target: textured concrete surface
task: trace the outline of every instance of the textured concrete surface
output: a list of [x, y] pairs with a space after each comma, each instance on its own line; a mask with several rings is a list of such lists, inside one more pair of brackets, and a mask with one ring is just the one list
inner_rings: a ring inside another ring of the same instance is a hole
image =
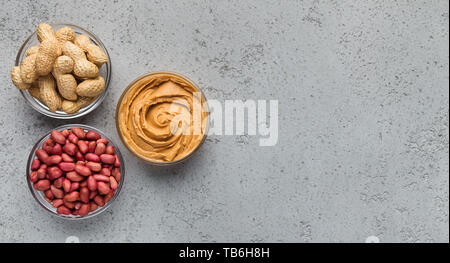
[[[381, 242], [449, 242], [449, 90], [449, 4], [447, 0], [425, 1], [100, 1], [0, 1], [0, 67], [1, 71], [0, 124], [1, 165], [0, 182], [0, 242], [64, 242], [68, 236], [77, 236], [81, 242], [201, 242], [256, 241], [329, 242], [364, 242], [368, 236], [377, 236]], [[90, 115], [75, 121], [99, 127], [118, 141], [113, 112], [122, 90], [135, 78], [150, 71], [167, 70], [182, 73], [197, 82], [211, 99], [279, 99], [279, 141], [275, 147], [259, 147], [257, 138], [250, 136], [211, 136], [199, 152], [185, 164], [169, 168], [152, 167], [136, 159], [122, 147], [128, 169], [124, 189], [119, 199], [107, 212], [95, 218], [79, 222], [71, 222], [52, 217], [35, 203], [26, 186], [24, 169], [31, 146], [43, 133], [58, 125], [70, 122], [53, 120], [41, 115], [28, 106], [9, 80], [9, 73], [20, 45], [37, 24], [44, 21], [73, 23], [91, 30], [100, 37], [111, 53], [113, 64], [112, 86], [104, 103]]]

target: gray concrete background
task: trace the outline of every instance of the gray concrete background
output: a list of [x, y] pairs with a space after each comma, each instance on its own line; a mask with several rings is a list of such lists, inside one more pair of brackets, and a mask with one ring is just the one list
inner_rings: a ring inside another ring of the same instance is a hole
[[[77, 236], [81, 242], [260, 242], [364, 242], [368, 236], [377, 236], [381, 242], [449, 242], [449, 106], [449, 48], [449, 2], [445, 0], [429, 1], [94, 1], [1, 1], [0, 18], [1, 95], [0, 100], [0, 165], [0, 242], [64, 242], [68, 236]], [[100, 128], [120, 143], [115, 129], [114, 112], [118, 97], [130, 81], [147, 72], [165, 70], [182, 73], [198, 83], [209, 99], [279, 99], [279, 141], [275, 147], [259, 147], [257, 138], [249, 136], [212, 136], [195, 156], [183, 165], [170, 168], [152, 167], [136, 159], [121, 144], [127, 167], [127, 179], [119, 199], [107, 212], [95, 218], [79, 222], [71, 222], [52, 217], [39, 207], [30, 194], [23, 177], [27, 156], [37, 138], [53, 127], [70, 122], [53, 120], [41, 115], [28, 106], [12, 84], [9, 76], [18, 48], [39, 22], [71, 22], [91, 30], [101, 38], [112, 56], [113, 74], [110, 91], [102, 105], [88, 116], [75, 121]]]

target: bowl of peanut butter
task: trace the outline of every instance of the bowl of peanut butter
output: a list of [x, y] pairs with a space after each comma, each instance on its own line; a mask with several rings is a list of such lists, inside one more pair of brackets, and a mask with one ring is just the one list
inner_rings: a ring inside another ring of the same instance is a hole
[[139, 158], [153, 165], [170, 165], [182, 162], [194, 154], [206, 139], [208, 126], [208, 107], [206, 97], [196, 84], [185, 77], [173, 72], [153, 72], [142, 76], [133, 81], [125, 90], [119, 99], [116, 110], [116, 125], [118, 133], [122, 141], [129, 151]]

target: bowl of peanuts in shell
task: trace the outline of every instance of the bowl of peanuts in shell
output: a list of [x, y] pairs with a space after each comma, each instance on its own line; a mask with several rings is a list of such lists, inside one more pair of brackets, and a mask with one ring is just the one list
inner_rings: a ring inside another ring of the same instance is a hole
[[91, 112], [103, 102], [110, 83], [111, 73], [111, 62], [109, 54], [100, 39], [92, 33], [78, 26], [65, 23], [57, 23], [53, 24], [41, 23], [33, 33], [28, 37], [20, 48], [16, 58], [15, 65], [11, 71], [11, 78], [14, 85], [21, 93], [29, 105], [37, 111], [49, 117], [60, 119], [71, 119], [83, 116]]

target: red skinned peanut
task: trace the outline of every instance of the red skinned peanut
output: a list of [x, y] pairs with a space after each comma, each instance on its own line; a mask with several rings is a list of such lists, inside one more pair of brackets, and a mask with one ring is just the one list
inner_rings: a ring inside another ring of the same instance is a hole
[[37, 171], [37, 175], [38, 179], [42, 179], [46, 178], [47, 172], [47, 170], [43, 168], [39, 168]]
[[71, 183], [71, 187], [69, 191], [70, 192], [72, 192], [76, 190], [80, 187], [80, 183], [76, 182], [72, 182], [74, 183]]
[[89, 195], [89, 199], [91, 200], [95, 198], [95, 196], [99, 195], [98, 194], [98, 192], [96, 191], [91, 191]]
[[55, 145], [55, 141], [50, 137], [44, 141], [43, 145], [53, 146]]
[[115, 156], [114, 168], [115, 167], [120, 167], [120, 160], [117, 154], [113, 156]]
[[74, 164], [78, 165], [85, 166], [86, 162], [85, 164], [85, 161], [78, 161]]
[[53, 185], [57, 188], [62, 188], [62, 184], [65, 179], [66, 181], [66, 178], [62, 177], [59, 178], [55, 180], [54, 179]]
[[71, 128], [72, 133], [77, 136], [80, 140], [84, 140], [86, 138], [86, 134], [84, 130], [82, 128], [76, 127], [72, 127], [74, 128]]
[[94, 202], [99, 206], [104, 206], [105, 202], [104, 204], [104, 200], [102, 196], [98, 195], [94, 197]]
[[63, 147], [59, 144], [55, 144], [57, 145], [53, 146], [51, 153], [53, 155], [61, 155], [63, 153], [62, 148]]
[[65, 203], [63, 201], [62, 199], [56, 199], [54, 200], [53, 201], [52, 206], [56, 208], [57, 208]]
[[86, 167], [88, 167], [91, 171], [96, 172], [100, 172], [102, 169], [102, 165], [100, 163], [92, 162], [88, 162], [86, 163]]
[[79, 192], [75, 191], [74, 191], [70, 193], [69, 193], [64, 196], [64, 201], [70, 202], [74, 202], [78, 200], [79, 200], [80, 196]]
[[55, 144], [52, 138], [48, 138], [43, 144], [42, 149], [48, 153], [49, 154], [51, 154], [53, 147]]
[[112, 175], [113, 175], [117, 182], [119, 182], [121, 178], [121, 173], [119, 168], [114, 168], [112, 171]]
[[74, 209], [75, 207], [75, 202], [70, 202], [63, 199], [64, 205], [65, 206], [70, 209]]
[[64, 193], [62, 189], [59, 189], [53, 185], [52, 184], [51, 188], [50, 188], [53, 194], [56, 198], [60, 199], [64, 197]]
[[51, 154], [53, 149], [53, 146], [47, 145], [44, 144], [42, 147], [42, 149], [46, 152], [48, 153], [46, 154]]
[[54, 166], [49, 168], [48, 169], [48, 174], [50, 179], [53, 180], [58, 178], [62, 176], [63, 172], [62, 171], [59, 167]]
[[71, 214], [71, 210], [65, 206], [64, 205], [60, 205], [57, 209], [57, 213], [66, 215], [70, 215]]
[[66, 193], [69, 193], [71, 188], [71, 180], [67, 179], [64, 179], [63, 183], [62, 181], [62, 187]]
[[112, 190], [116, 190], [118, 188], [118, 184], [114, 177], [110, 176], [112, 177], [109, 177], [110, 181], [110, 186]]
[[89, 176], [91, 175], [91, 171], [88, 167], [78, 164], [76, 164], [75, 167], [75, 171], [80, 175], [85, 176]]
[[38, 178], [37, 173], [38, 172], [34, 171], [30, 174], [30, 181], [34, 183], [38, 181]]
[[90, 212], [91, 212], [95, 211], [98, 207], [98, 205], [94, 202], [90, 202]]
[[72, 162], [60, 162], [62, 163], [58, 163], [60, 164], [58, 165], [61, 170], [65, 172], [69, 172], [74, 170], [75, 166], [76, 165]]
[[97, 144], [94, 152], [95, 154], [100, 156], [100, 155], [105, 153], [106, 151], [106, 145], [103, 143], [98, 143], [98, 142], [97, 140]]
[[102, 174], [106, 176], [110, 176], [111, 174], [111, 170], [108, 168], [102, 168], [101, 170], [101, 174]]
[[81, 152], [77, 152], [75, 155], [76, 160], [79, 161], [85, 161], [85, 157], [84, 156]]
[[93, 153], [88, 153], [85, 155], [85, 159], [88, 161], [95, 162], [100, 162], [100, 157], [97, 155]]
[[114, 164], [116, 159], [114, 155], [106, 154], [102, 154], [101, 156], [100, 154], [100, 159], [102, 163], [109, 164]]
[[80, 190], [80, 200], [85, 203], [88, 203], [89, 201], [89, 189], [86, 187], [82, 187]]
[[89, 140], [95, 140], [95, 141], [101, 138], [101, 135], [98, 133], [92, 130], [90, 131], [88, 131], [86, 135], [86, 138]]
[[104, 153], [108, 154], [112, 154], [111, 155], [115, 154], [115, 150], [114, 146], [110, 145], [108, 147], [107, 145], [106, 152]]
[[89, 176], [87, 179], [87, 186], [90, 191], [96, 191], [97, 189], [97, 183], [93, 176]]
[[88, 152], [89, 148], [88, 144], [84, 141], [78, 141], [77, 145], [78, 145], [80, 152], [84, 154]]
[[98, 182], [97, 185], [98, 192], [103, 195], [104, 195], [108, 194], [111, 190], [111, 189], [106, 183], [102, 182]]
[[114, 191], [110, 191], [107, 195], [104, 196], [104, 202], [105, 204], [109, 202], [112, 198], [113, 197], [115, 192]]
[[46, 162], [49, 157], [48, 153], [42, 149], [38, 149], [36, 152], [36, 155], [39, 160], [43, 163], [47, 163]]
[[101, 174], [94, 174], [93, 176], [96, 181], [100, 181], [103, 182], [108, 183], [110, 182], [109, 177], [110, 176], [106, 176]]
[[55, 165], [59, 164], [62, 160], [62, 157], [59, 155], [54, 155], [50, 156], [47, 160], [48, 160], [47, 163], [50, 167], [50, 165]]
[[67, 137], [70, 133], [67, 129], [63, 129], [65, 130], [61, 131], [61, 134], [65, 137]]
[[82, 202], [76, 202], [75, 205], [74, 209], [78, 210], [79, 209], [81, 208]]
[[68, 139], [71, 143], [76, 144], [78, 143], [79, 139], [77, 136], [72, 133], [70, 135], [69, 133]]
[[95, 152], [96, 144], [96, 142], [95, 141], [91, 141], [90, 143], [89, 141], [88, 148], [88, 152], [93, 153]]
[[63, 145], [66, 143], [66, 137], [60, 132], [56, 130], [52, 130], [51, 133], [51, 138], [57, 143]]
[[73, 158], [68, 155], [69, 154], [63, 153], [61, 155], [63, 162], [72, 162], [72, 163], [74, 162]]
[[88, 204], [82, 204], [79, 210], [78, 211], [80, 216], [86, 216], [90, 211], [90, 205]]
[[72, 143], [68, 142], [70, 143], [66, 143], [63, 148], [63, 151], [68, 154], [68, 155], [73, 156], [76, 154], [77, 150], [78, 150], [76, 145]]
[[36, 189], [40, 191], [45, 191], [49, 189], [50, 189], [50, 181], [46, 179], [38, 181], [35, 185]]
[[55, 199], [54, 198], [54, 196], [51, 190], [49, 189], [50, 190], [46, 190], [44, 193], [47, 198], [51, 200]]
[[66, 174], [66, 178], [70, 180], [71, 181], [75, 182], [79, 182], [83, 180], [84, 180], [85, 177], [84, 177], [80, 175], [76, 172], [75, 171], [71, 171]]
[[31, 166], [31, 170], [34, 171], [38, 170], [40, 168], [41, 162], [40, 163], [39, 159], [34, 159], [32, 162]]

